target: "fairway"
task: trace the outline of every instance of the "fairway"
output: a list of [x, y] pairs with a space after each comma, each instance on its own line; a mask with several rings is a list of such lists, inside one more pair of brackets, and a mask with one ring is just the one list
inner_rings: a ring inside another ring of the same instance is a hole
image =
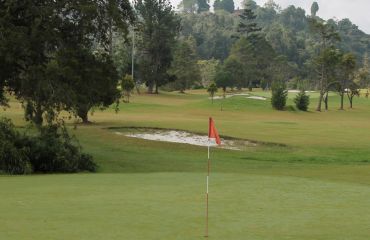
[[[306, 113], [290, 110], [280, 112], [272, 110], [269, 99], [264, 101], [238, 96], [211, 102], [204, 90], [194, 90], [186, 94], [164, 93], [157, 95], [134, 95], [130, 104], [121, 104], [119, 112], [115, 113], [113, 107], [103, 112], [95, 111], [90, 118], [94, 123], [90, 125], [78, 125], [75, 130], [73, 122], [68, 122], [72, 133], [77, 136], [85, 151], [93, 155], [99, 166], [98, 174], [71, 174], [12, 176], [0, 175], [0, 188], [2, 192], [0, 200], [0, 239], [185, 239], [204, 239], [205, 203], [205, 186], [207, 151], [205, 147], [183, 144], [151, 141], [114, 134], [124, 127], [143, 127], [177, 129], [206, 134], [209, 115], [213, 117], [221, 135], [255, 141], [257, 145], [241, 151], [222, 149], [212, 149], [212, 169], [210, 183], [210, 239], [367, 239], [370, 234], [370, 147], [370, 101], [363, 97], [355, 99], [353, 110], [338, 111], [339, 98], [335, 93], [329, 97], [330, 111], [320, 113], [313, 111], [318, 95], [312, 92], [310, 110]], [[0, 114], [12, 118], [18, 127], [24, 127], [23, 113], [19, 103], [12, 99], [10, 108]], [[267, 92], [254, 91], [253, 95], [270, 97]], [[289, 94], [288, 105], [293, 105], [294, 94]]]

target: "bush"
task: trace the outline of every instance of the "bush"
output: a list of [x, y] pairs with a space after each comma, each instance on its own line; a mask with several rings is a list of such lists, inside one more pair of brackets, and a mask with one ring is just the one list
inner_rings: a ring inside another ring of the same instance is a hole
[[1, 118], [0, 121], [0, 170], [10, 174], [24, 174], [32, 171], [28, 159], [28, 149], [20, 145], [19, 142], [21, 142], [21, 137], [19, 133], [14, 130], [14, 126], [9, 119]]
[[274, 83], [272, 86], [272, 92], [271, 103], [273, 108], [279, 110], [283, 110], [285, 107], [288, 94], [286, 87], [284, 83]]
[[302, 111], [307, 111], [308, 109], [309, 104], [310, 100], [308, 94], [307, 96], [304, 90], [303, 90], [295, 97], [294, 101], [296, 105], [297, 109], [301, 110]]
[[90, 171], [92, 172], [96, 170], [96, 165], [90, 155], [81, 153], [81, 149], [75, 139], [69, 135], [66, 129], [63, 125], [52, 125], [40, 128], [38, 134], [34, 136], [20, 135], [14, 128], [9, 119], [0, 119], [0, 170], [10, 174], [22, 174], [34, 172], [51, 173], [69, 173], [85, 171]]
[[51, 173], [57, 172], [70, 173], [84, 171], [96, 171], [96, 166], [92, 160], [91, 156], [81, 153], [81, 150], [77, 142], [74, 138], [70, 137], [64, 126], [53, 125], [41, 128], [39, 136], [34, 137], [26, 144], [30, 150], [30, 161], [34, 171], [36, 172]]

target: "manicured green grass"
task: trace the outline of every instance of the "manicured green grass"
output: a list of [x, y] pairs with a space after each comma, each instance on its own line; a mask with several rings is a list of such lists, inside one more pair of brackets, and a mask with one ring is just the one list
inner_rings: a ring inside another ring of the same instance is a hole
[[[370, 173], [370, 100], [363, 97], [355, 100], [354, 109], [338, 110], [339, 97], [332, 93], [329, 102], [330, 111], [318, 113], [314, 111], [317, 101], [317, 94], [312, 92], [310, 111], [306, 113], [290, 110], [279, 112], [272, 110], [269, 100], [261, 101], [238, 96], [222, 100], [215, 100], [213, 105], [203, 89], [185, 94], [169, 93], [133, 96], [131, 104], [121, 104], [119, 113], [115, 113], [113, 107], [103, 112], [97, 111], [89, 118], [95, 123], [87, 126], [80, 125], [74, 130], [71, 121], [71, 132], [77, 136], [85, 151], [93, 155], [99, 166], [99, 172], [95, 174], [16, 176], [0, 176], [0, 188], [2, 192], [0, 200], [0, 239], [204, 239], [204, 201], [206, 158], [206, 148], [180, 144], [149, 141], [117, 135], [112, 128], [129, 127], [156, 127], [189, 130], [206, 134], [209, 115], [214, 117], [220, 135], [248, 139], [260, 142], [257, 147], [249, 147], [246, 151], [212, 150], [212, 166], [210, 208], [210, 239], [367, 239], [370, 234]], [[18, 102], [12, 99], [11, 108], [0, 114], [12, 118], [18, 127], [24, 126], [23, 113]], [[253, 95], [269, 97], [269, 93], [257, 91]], [[293, 105], [294, 94], [289, 94], [288, 105]]]

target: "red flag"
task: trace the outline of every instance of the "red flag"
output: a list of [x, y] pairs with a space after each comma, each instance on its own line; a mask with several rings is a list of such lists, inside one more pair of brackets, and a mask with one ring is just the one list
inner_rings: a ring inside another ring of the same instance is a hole
[[213, 138], [215, 139], [217, 144], [220, 145], [221, 143], [221, 141], [216, 128], [215, 129], [215, 125], [214, 122], [212, 118], [209, 118], [209, 134], [208, 136], [210, 139]]

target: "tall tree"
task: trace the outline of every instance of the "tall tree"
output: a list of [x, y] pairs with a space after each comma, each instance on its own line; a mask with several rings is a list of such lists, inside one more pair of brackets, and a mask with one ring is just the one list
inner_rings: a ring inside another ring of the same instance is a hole
[[[71, 1], [63, 0], [57, 1], [44, 1], [29, 2], [15, 1], [1, 1], [0, 27], [2, 34], [0, 45], [7, 48], [0, 47], [0, 56], [8, 56], [3, 64], [13, 66], [6, 76], [2, 74], [9, 87], [23, 103], [25, 107], [27, 119], [38, 125], [42, 124], [45, 116], [49, 123], [53, 121], [61, 110], [73, 111], [78, 104], [74, 102], [78, 97], [65, 98], [66, 94], [73, 96], [82, 96], [85, 91], [76, 91], [76, 80], [80, 86], [91, 87], [83, 74], [77, 75], [72, 71], [68, 73], [68, 69], [73, 69], [76, 63], [76, 57], [71, 58], [65, 56], [85, 56], [81, 58], [77, 58], [78, 64], [86, 66], [85, 60], [89, 62], [92, 56], [92, 49], [94, 45], [101, 45], [107, 53], [109, 49], [109, 31], [113, 23], [124, 27], [127, 20], [131, 21], [133, 17], [130, 6], [128, 1], [107, 1], [103, 3], [97, 0], [91, 1]], [[107, 71], [103, 65], [96, 64], [97, 71]]]
[[343, 110], [344, 100], [344, 96], [346, 92], [349, 88], [353, 81], [355, 76], [354, 75], [356, 67], [356, 60], [355, 56], [351, 53], [347, 53], [342, 56], [340, 64], [341, 71], [340, 82], [340, 89], [339, 93], [341, 98], [340, 109], [341, 110]]
[[214, 3], [214, 10], [223, 10], [230, 13], [233, 13], [235, 9], [234, 1], [232, 0], [216, 0]]
[[320, 46], [319, 47], [319, 54], [316, 59], [318, 76], [320, 76], [319, 86], [320, 94], [318, 105], [316, 110], [321, 111], [321, 105], [325, 95], [328, 91], [329, 84], [329, 72], [333, 64], [335, 57], [335, 50], [333, 50], [333, 45], [336, 41], [340, 41], [340, 37], [333, 27], [333, 26], [326, 23], [313, 18], [310, 21], [310, 26], [313, 33], [315, 33], [318, 38]]
[[262, 29], [263, 28], [258, 27], [258, 25], [256, 21], [257, 16], [254, 12], [253, 6], [251, 2], [248, 2], [245, 6], [245, 8], [242, 13], [242, 14], [239, 15], [240, 19], [239, 25], [237, 30], [240, 35], [245, 37], [247, 38], [254, 37], [254, 36], [259, 34]]
[[169, 70], [169, 74], [176, 76], [176, 79], [174, 85], [176, 89], [183, 93], [192, 86], [195, 82], [201, 78], [200, 73], [199, 67], [197, 63], [197, 59], [194, 39], [190, 38], [179, 42], [176, 47], [174, 51], [174, 58], [172, 62], [171, 67]]
[[139, 44], [138, 49], [140, 53], [139, 66], [141, 75], [148, 88], [148, 93], [158, 93], [158, 87], [170, 81], [167, 72], [171, 65], [173, 53], [173, 48], [176, 42], [176, 37], [178, 34], [180, 26], [180, 22], [171, 5], [168, 0], [138, 0], [135, 4], [139, 21], [138, 27], [139, 39]]
[[208, 12], [210, 8], [209, 1], [210, 0], [197, 0], [197, 7], [198, 5], [197, 12], [199, 13], [204, 12]]
[[214, 79], [216, 72], [218, 65], [219, 67], [220, 61], [212, 58], [213, 59], [207, 60], [199, 60], [197, 64], [198, 64], [200, 72], [201, 78], [201, 85], [204, 87], [208, 87]]
[[316, 17], [316, 15], [319, 10], [319, 6], [317, 2], [316, 1], [312, 3], [311, 8], [311, 17]]

